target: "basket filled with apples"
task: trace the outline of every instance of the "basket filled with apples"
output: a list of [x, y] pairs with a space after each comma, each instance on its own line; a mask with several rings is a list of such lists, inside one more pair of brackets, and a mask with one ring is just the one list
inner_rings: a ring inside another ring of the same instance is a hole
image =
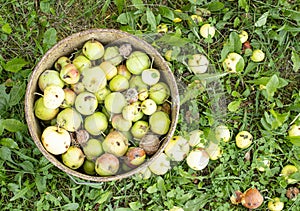
[[37, 147], [46, 158], [61, 170], [73, 176], [92, 181], [102, 182], [125, 178], [140, 172], [148, 166], [161, 154], [173, 135], [176, 127], [179, 110], [179, 97], [175, 79], [167, 64], [161, 56], [151, 45], [140, 39], [127, 33], [112, 29], [92, 29], [74, 34], [60, 41], [47, 52], [39, 62], [32, 73], [27, 87], [25, 101], [25, 113], [29, 131]]

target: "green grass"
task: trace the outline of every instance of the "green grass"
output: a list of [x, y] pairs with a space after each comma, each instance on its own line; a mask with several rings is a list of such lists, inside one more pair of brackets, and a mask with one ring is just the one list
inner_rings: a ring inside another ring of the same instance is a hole
[[[114, 210], [118, 211], [141, 210], [167, 210], [175, 206], [181, 207], [188, 211], [197, 210], [247, 210], [240, 205], [232, 205], [229, 198], [236, 190], [244, 191], [250, 187], [257, 187], [265, 198], [264, 204], [257, 210], [267, 210], [267, 203], [271, 198], [278, 197], [285, 203], [285, 210], [299, 210], [300, 204], [299, 196], [293, 200], [286, 197], [286, 189], [292, 186], [299, 188], [300, 180], [299, 174], [295, 176], [298, 182], [292, 185], [287, 183], [280, 175], [281, 168], [288, 164], [296, 165], [300, 172], [300, 148], [286, 139], [288, 126], [296, 118], [300, 111], [300, 41], [300, 2], [291, 0], [267, 1], [213, 1], [209, 4], [204, 0], [190, 1], [186, 0], [176, 1], [161, 0], [143, 1], [99, 1], [85, 0], [53, 1], [49, 0], [37, 1], [8, 1], [0, 0], [0, 49], [0, 173], [0, 210]], [[31, 72], [47, 50], [60, 40], [73, 33], [91, 28], [112, 28], [124, 30], [141, 37], [150, 43], [163, 55], [169, 49], [180, 52], [174, 61], [170, 62], [170, 67], [176, 76], [182, 95], [190, 96], [187, 102], [182, 105], [179, 122], [175, 134], [187, 136], [187, 131], [194, 129], [208, 130], [220, 122], [226, 124], [232, 132], [232, 140], [227, 143], [220, 143], [223, 153], [222, 157], [209, 163], [208, 167], [202, 171], [195, 171], [189, 168], [184, 161], [174, 164], [173, 169], [163, 176], [153, 176], [147, 180], [136, 177], [105, 183], [94, 183], [73, 178], [62, 172], [43, 157], [36, 147], [27, 130], [24, 115], [24, 91]], [[245, 55], [246, 67], [240, 74], [225, 74], [222, 65], [222, 51], [232, 32], [246, 29], [253, 49], [259, 48], [266, 53], [266, 59], [258, 64], [250, 61], [249, 56]], [[203, 76], [196, 76], [189, 71], [185, 64], [187, 57], [198, 52], [205, 54], [212, 64], [211, 72], [216, 75], [213, 82]], [[191, 26], [187, 23], [191, 14], [204, 12], [198, 8], [206, 8], [211, 14], [202, 14], [205, 22], [213, 23], [217, 29], [216, 36], [211, 40], [204, 40], [199, 33], [199, 25]], [[243, 150], [236, 147], [234, 137], [240, 130], [247, 130], [254, 135], [254, 143], [248, 148]], [[269, 158], [271, 166], [263, 172], [258, 171], [259, 157]], [[169, 30], [166, 34], [156, 32], [156, 26], [162, 23], [167, 24]], [[206, 80], [207, 84], [206, 89], [201, 92], [197, 87], [197, 80]], [[264, 77], [270, 82], [265, 90], [260, 89], [260, 84], [267, 85], [258, 80]], [[178, 16], [184, 21], [177, 23], [172, 21], [173, 16]], [[228, 107], [230, 102], [235, 102], [238, 106]], [[175, 13], [174, 9], [181, 9], [183, 13]], [[278, 81], [286, 83], [282, 88]], [[245, 159], [245, 154], [250, 155], [250, 159]]]

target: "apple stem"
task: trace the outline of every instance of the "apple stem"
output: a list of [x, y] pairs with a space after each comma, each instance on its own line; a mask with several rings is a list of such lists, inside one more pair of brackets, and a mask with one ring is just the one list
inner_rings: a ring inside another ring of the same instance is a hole
[[290, 127], [300, 116], [300, 112], [293, 120], [290, 124]]
[[101, 135], [104, 135], [102, 136], [106, 137], [106, 134], [102, 131], [100, 131]]
[[36, 92], [34, 92], [34, 95], [38, 95], [43, 97], [44, 95], [40, 93]]
[[154, 61], [154, 59], [155, 58], [151, 57], [151, 63], [150, 68], [152, 69]]

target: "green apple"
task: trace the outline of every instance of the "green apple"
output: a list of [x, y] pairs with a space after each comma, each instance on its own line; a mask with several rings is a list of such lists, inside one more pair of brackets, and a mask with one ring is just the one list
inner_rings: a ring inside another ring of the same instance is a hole
[[100, 103], [105, 100], [106, 96], [111, 93], [111, 90], [106, 87], [105, 87], [101, 89], [100, 89], [94, 93], [98, 101], [98, 103]]
[[42, 143], [46, 150], [52, 154], [57, 155], [62, 154], [66, 152], [70, 146], [71, 142], [71, 137], [68, 131], [62, 128], [61, 128], [54, 126], [49, 126], [45, 128], [42, 133], [41, 138]]
[[131, 77], [129, 81], [130, 87], [130, 88], [134, 88], [139, 91], [140, 90], [144, 88], [146, 88], [147, 90], [148, 86], [148, 85], [143, 82], [141, 75], [135, 75]]
[[248, 39], [248, 33], [246, 31], [242, 30], [239, 35], [239, 36], [241, 43], [245, 43]]
[[272, 199], [268, 202], [268, 209], [271, 211], [282, 211], [284, 207], [284, 202], [280, 201], [280, 198], [276, 197]]
[[120, 132], [115, 130], [113, 131], [112, 131], [107, 135], [102, 143], [103, 150], [108, 153], [110, 153], [118, 157], [125, 155], [126, 151], [127, 153], [128, 145], [128, 139]]
[[252, 143], [253, 139], [253, 136], [247, 131], [240, 131], [236, 136], [235, 138], [237, 147], [242, 148], [240, 149], [245, 149], [249, 147]]
[[288, 131], [289, 138], [290, 137], [295, 137], [300, 136], [300, 125], [296, 124], [294, 124], [291, 126], [290, 127]]
[[126, 61], [126, 66], [129, 72], [133, 73], [131, 74], [139, 75], [143, 72], [142, 71], [149, 68], [151, 63], [148, 55], [145, 53], [141, 51], [135, 51], [133, 52], [132, 52]]
[[130, 130], [132, 134], [135, 139], [140, 139], [144, 137], [142, 136], [145, 136], [149, 130], [149, 126], [148, 122], [141, 120], [137, 121], [136, 121], [131, 128], [131, 130]]
[[192, 169], [197, 171], [202, 170], [208, 165], [209, 161], [209, 156], [205, 150], [201, 148], [197, 148], [197, 149], [192, 150], [188, 155], [186, 159], [187, 165]]
[[108, 80], [111, 80], [113, 77], [117, 75], [118, 71], [117, 72], [117, 67], [110, 62], [109, 61], [105, 61], [103, 62], [98, 66], [104, 71], [104, 72], [106, 76], [107, 81]]
[[62, 154], [62, 160], [65, 165], [72, 169], [77, 169], [82, 166], [83, 162], [84, 164], [85, 156], [83, 152], [82, 152], [81, 148], [80, 148], [76, 146], [70, 146], [66, 152]]
[[129, 81], [126, 79], [127, 78], [121, 75], [117, 75], [115, 76], [110, 80], [109, 85], [110, 90], [116, 92], [120, 92], [125, 90], [129, 88]]
[[206, 56], [202, 54], [195, 54], [190, 58], [188, 60], [188, 66], [191, 71], [195, 74], [201, 74], [206, 72], [208, 68], [209, 64], [209, 62]]
[[168, 157], [165, 153], [161, 153], [149, 166], [150, 171], [155, 174], [158, 175], [163, 175], [168, 172], [167, 171], [171, 169], [170, 159]]
[[201, 26], [200, 30], [200, 34], [203, 38], [207, 38], [209, 37], [213, 38], [215, 34], [216, 29], [214, 28], [216, 27], [214, 27], [209, 24], [205, 24]]
[[251, 55], [250, 59], [255, 62], [259, 62], [263, 61], [265, 57], [265, 53], [261, 50], [259, 49], [254, 50], [252, 53], [252, 57]]
[[116, 129], [117, 130], [122, 131], [126, 132], [124, 131], [129, 131], [132, 125], [132, 121], [126, 120], [126, 119], [122, 117], [124, 116], [121, 114], [117, 114], [113, 116], [111, 121], [112, 127]]
[[103, 57], [104, 61], [108, 61], [114, 65], [115, 66], [119, 65], [123, 60], [123, 58], [121, 54], [120, 56], [119, 47], [117, 46], [110, 46], [105, 49], [104, 55]]
[[157, 106], [155, 102], [153, 102], [155, 101], [151, 99], [147, 99], [142, 102], [141, 103], [141, 109], [143, 113], [147, 115], [151, 115], [157, 110]]
[[103, 88], [107, 85], [107, 81], [105, 72], [98, 66], [94, 66], [96, 67], [87, 68], [82, 71], [82, 82], [86, 90], [87, 90], [90, 92], [94, 93]]
[[195, 130], [194, 130], [189, 133], [189, 137], [188, 141], [190, 146], [192, 147], [196, 147], [205, 148], [207, 144], [207, 140], [204, 138], [204, 134], [202, 130], [197, 129]]
[[65, 93], [63, 89], [59, 86], [55, 85], [48, 85], [44, 90], [44, 106], [51, 109], [55, 109], [60, 107], [63, 102], [65, 98]]
[[95, 162], [90, 160], [88, 160], [86, 159], [83, 164], [83, 169], [86, 174], [90, 175], [94, 175], [96, 174], [95, 167]]
[[145, 162], [146, 157], [146, 154], [144, 150], [142, 148], [138, 147], [130, 147], [126, 153], [125, 157], [125, 161], [131, 165], [136, 166], [138, 166]]
[[155, 113], [151, 115], [149, 119], [150, 129], [153, 132], [160, 135], [164, 135], [168, 133], [171, 121], [169, 117], [169, 115], [162, 111], [156, 111]]
[[118, 172], [120, 165], [119, 159], [114, 155], [113, 154], [105, 153], [96, 159], [95, 166], [95, 171], [101, 176], [109, 176], [114, 175]]
[[149, 96], [149, 92], [148, 88], [141, 88], [140, 90], [139, 88], [138, 99], [138, 100], [142, 101], [146, 100]]
[[38, 81], [38, 85], [41, 91], [44, 91], [45, 88], [50, 85], [56, 85], [61, 87], [62, 89], [64, 86], [64, 81], [61, 80], [60, 76], [58, 71], [54, 70], [45, 70], [39, 77]]
[[142, 112], [140, 108], [141, 108], [141, 103], [142, 102], [138, 101], [133, 103], [130, 105], [136, 106], [138, 110], [137, 114], [136, 112], [133, 119], [132, 118], [132, 122], [136, 122], [140, 120], [144, 117], [144, 113]]
[[64, 66], [63, 66], [61, 70], [60, 71], [60, 77], [65, 83], [70, 84], [74, 84], [78, 82], [80, 78], [80, 73], [79, 71], [74, 64], [68, 64]]
[[126, 66], [127, 65], [121, 64], [117, 66], [117, 74], [122, 75], [128, 79], [126, 80], [130, 80], [131, 76], [131, 74], [128, 70]]
[[63, 68], [62, 67], [68, 64], [71, 64], [71, 60], [67, 57], [65, 56], [61, 56], [61, 58], [60, 56], [54, 64], [54, 68], [58, 71], [59, 71]]
[[281, 171], [281, 174], [280, 175], [284, 177], [284, 178], [287, 182], [289, 184], [294, 184], [298, 182], [298, 180], [296, 179], [291, 178], [290, 176], [295, 173], [298, 172], [298, 168], [296, 166], [292, 165], [287, 165], [283, 167]]
[[89, 115], [93, 114], [96, 110], [98, 106], [98, 102], [96, 97], [93, 93], [87, 92], [85, 92], [87, 91], [83, 92], [78, 95], [77, 96], [75, 100], [75, 107], [79, 113], [80, 112], [83, 115]]
[[142, 81], [146, 84], [151, 86], [157, 83], [160, 79], [160, 73], [157, 69], [151, 68], [152, 69], [147, 69], [142, 71], [141, 78], [142, 76]]
[[59, 108], [54, 109], [48, 108], [44, 105], [44, 99], [45, 98], [41, 97], [39, 99], [35, 101], [34, 108], [34, 112], [36, 117], [40, 119], [45, 121], [54, 119], [58, 113], [59, 112]]
[[92, 65], [91, 61], [86, 57], [84, 55], [80, 55], [76, 57], [75, 57], [73, 61], [72, 62], [79, 71], [81, 73], [83, 69], [88, 68], [90, 68]]
[[86, 91], [84, 84], [80, 81], [74, 84], [71, 84], [71, 89], [77, 94], [79, 94], [85, 91]]
[[212, 160], [216, 160], [221, 157], [223, 152], [222, 151], [220, 147], [217, 143], [215, 143], [212, 141], [211, 140], [208, 144], [208, 145], [205, 149], [205, 150], [208, 154], [210, 159]]
[[83, 147], [83, 151], [87, 159], [93, 161], [102, 154], [104, 153], [103, 148], [102, 150], [102, 145], [100, 140], [94, 138], [90, 138]]
[[101, 112], [98, 111], [86, 117], [84, 121], [84, 127], [90, 134], [95, 136], [98, 135], [102, 134], [107, 128], [108, 126], [108, 121], [105, 115]]
[[96, 60], [102, 58], [104, 54], [104, 47], [101, 42], [100, 42], [96, 40], [90, 40], [86, 42], [85, 42], [82, 48], [82, 53], [90, 60]]
[[57, 116], [57, 122], [58, 126], [63, 128], [67, 130], [67, 131], [74, 132], [78, 130], [81, 126], [83, 121], [82, 118], [82, 116], [73, 108], [65, 108], [65, 109], [59, 112]]
[[240, 54], [232, 52], [233, 53], [229, 53], [226, 58], [223, 62], [222, 64], [225, 71], [227, 72], [231, 72], [236, 73], [234, 72], [239, 72], [243, 71], [245, 64], [243, 57]]
[[128, 104], [130, 105], [126, 105], [122, 110], [122, 115], [124, 119], [129, 121], [133, 121], [135, 117], [139, 111], [138, 106], [137, 106], [134, 104]]
[[230, 131], [227, 126], [223, 125], [220, 125], [216, 127], [214, 131], [215, 133], [215, 137], [218, 142], [222, 140], [222, 141], [226, 142], [230, 142], [229, 141], [231, 137]]
[[105, 108], [106, 108], [108, 112], [115, 113], [121, 113], [123, 108], [127, 105], [127, 102], [123, 94], [119, 92], [113, 92], [109, 94], [108, 94], [105, 99], [104, 102]]
[[181, 136], [173, 136], [172, 138], [167, 145], [164, 151], [167, 156], [173, 161], [177, 161], [177, 162], [181, 161], [185, 159], [189, 152], [190, 148], [189, 144], [187, 140]]
[[158, 82], [158, 83], [150, 87], [149, 92], [149, 98], [155, 101], [156, 104], [159, 105], [165, 102], [170, 96], [170, 90], [167, 84], [163, 82]]
[[71, 89], [70, 88], [67, 88], [63, 89], [63, 90], [65, 94], [65, 97], [61, 105], [59, 106], [62, 108], [72, 107], [75, 103], [76, 96], [77, 96], [75, 92]]

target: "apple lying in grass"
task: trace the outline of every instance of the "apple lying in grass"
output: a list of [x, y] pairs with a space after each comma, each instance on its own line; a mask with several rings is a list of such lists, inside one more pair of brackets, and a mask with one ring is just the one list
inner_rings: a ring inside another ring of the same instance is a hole
[[252, 53], [252, 57], [251, 55], [250, 59], [255, 62], [259, 62], [263, 61], [265, 57], [265, 53], [261, 50], [259, 49], [255, 49]]
[[44, 106], [51, 109], [55, 109], [60, 107], [65, 98], [65, 93], [63, 89], [59, 86], [55, 85], [48, 85], [44, 90]]
[[225, 71], [227, 72], [231, 72], [236, 73], [234, 72], [239, 72], [243, 71], [245, 64], [243, 57], [240, 54], [232, 52], [233, 53], [229, 53], [226, 58], [223, 62], [222, 64]]
[[164, 153], [160, 153], [157, 158], [149, 165], [149, 168], [151, 172], [157, 175], [163, 175], [168, 172], [167, 171], [171, 169], [170, 160], [168, 156]]
[[253, 139], [253, 136], [247, 131], [242, 131], [238, 133], [235, 138], [237, 147], [242, 148], [240, 149], [245, 149], [249, 147], [252, 143]]
[[164, 152], [172, 161], [176, 161], [178, 162], [184, 160], [188, 154], [190, 149], [190, 147], [187, 140], [185, 139], [181, 136], [173, 136], [165, 148]]
[[209, 156], [206, 151], [202, 148], [197, 148], [193, 150], [188, 154], [188, 155], [186, 159], [187, 164], [191, 169], [196, 170], [200, 170], [205, 169], [209, 162]]
[[209, 64], [209, 62], [206, 56], [202, 54], [195, 54], [190, 58], [188, 60], [188, 66], [191, 71], [195, 74], [201, 74], [206, 72], [208, 68]]
[[38, 81], [38, 85], [42, 92], [45, 88], [50, 85], [56, 85], [62, 88], [64, 87], [64, 81], [61, 80], [60, 76], [58, 71], [54, 70], [45, 70], [39, 77]]
[[280, 198], [276, 197], [272, 199], [270, 199], [270, 201], [268, 203], [268, 209], [271, 211], [279, 211], [283, 210], [284, 206], [284, 202], [281, 201]]
[[90, 40], [86, 42], [85, 42], [82, 48], [82, 53], [90, 60], [95, 60], [100, 59], [104, 54], [104, 50], [105, 52], [104, 46], [99, 41], [95, 40]]
[[40, 119], [45, 121], [47, 120], [51, 120], [55, 118], [59, 111], [59, 108], [55, 108], [55, 109], [45, 107], [44, 103], [44, 99], [45, 98], [41, 97], [35, 102], [34, 107], [34, 112], [36, 117]]
[[60, 77], [65, 83], [70, 84], [74, 84], [78, 82], [80, 78], [80, 73], [79, 71], [74, 64], [68, 64], [64, 66], [63, 66], [60, 71]]
[[146, 180], [150, 178], [152, 174], [151, 169], [150, 171], [149, 167], [147, 167], [141, 170], [141, 171], [136, 174], [136, 176], [142, 179]]
[[228, 142], [230, 140], [231, 136], [230, 131], [227, 126], [223, 125], [220, 125], [216, 127], [214, 131], [216, 140], [218, 141], [222, 141], [221, 140], [225, 142]]
[[298, 168], [296, 166], [292, 165], [287, 165], [283, 167], [281, 171], [281, 174], [280, 175], [284, 177], [284, 178], [287, 182], [289, 184], [293, 184], [298, 182], [298, 180], [296, 179], [291, 178], [290, 176], [295, 173], [298, 172]]
[[86, 117], [84, 121], [84, 128], [92, 135], [96, 136], [102, 134], [107, 129], [108, 125], [108, 121], [105, 115], [101, 112], [97, 111]]
[[125, 155], [128, 149], [128, 140], [121, 132], [117, 131], [111, 131], [113, 132], [108, 133], [103, 142], [102, 143], [103, 150], [108, 153], [112, 154], [118, 157]]
[[102, 145], [100, 140], [94, 138], [90, 138], [82, 147], [83, 151], [85, 155], [88, 160], [94, 160], [102, 154], [104, 153], [103, 148], [102, 150]]
[[205, 148], [207, 144], [207, 140], [204, 138], [204, 134], [202, 130], [197, 130], [199, 129], [195, 130], [194, 130], [189, 133], [189, 137], [188, 142], [191, 147], [196, 147]]
[[294, 124], [289, 128], [288, 133], [289, 137], [295, 137], [299, 136], [300, 138], [300, 125], [296, 124]]
[[85, 156], [83, 152], [80, 147], [74, 146], [70, 146], [66, 152], [62, 154], [62, 160], [65, 165], [72, 169], [77, 169], [82, 166], [83, 162], [84, 164]]
[[205, 150], [208, 154], [210, 159], [212, 160], [216, 160], [222, 156], [222, 151], [219, 145], [218, 144], [211, 141], [207, 144], [209, 145], [205, 148]]
[[129, 72], [133, 73], [131, 74], [139, 75], [143, 72], [142, 71], [149, 68], [151, 63], [149, 58], [147, 54], [141, 51], [135, 51], [133, 52], [132, 52], [126, 61], [126, 66]]
[[82, 123], [82, 116], [73, 108], [65, 108], [65, 109], [59, 112], [57, 116], [57, 125], [67, 130], [67, 131], [74, 132], [78, 130], [81, 127]]
[[215, 34], [215, 27], [214, 27], [209, 24], [205, 24], [201, 26], [200, 30], [200, 34], [203, 38], [207, 38], [209, 37], [213, 38]]
[[95, 164], [95, 169], [98, 175], [99, 174], [101, 176], [109, 176], [114, 175], [118, 172], [120, 165], [119, 159], [114, 155], [113, 154], [105, 153], [104, 154], [97, 158]]
[[62, 154], [66, 152], [70, 146], [71, 142], [71, 137], [68, 131], [62, 128], [61, 128], [54, 126], [47, 126], [49, 127], [45, 128], [41, 136], [41, 140], [43, 145], [47, 151], [51, 153], [51, 154], [58, 155]]
[[239, 33], [239, 36], [241, 43], [245, 43], [248, 39], [248, 37], [249, 37], [247, 32], [243, 30]]
[[94, 66], [96, 67], [87, 68], [82, 71], [82, 82], [86, 90], [92, 93], [94, 93], [103, 88], [107, 85], [107, 81], [105, 72], [98, 66]]

